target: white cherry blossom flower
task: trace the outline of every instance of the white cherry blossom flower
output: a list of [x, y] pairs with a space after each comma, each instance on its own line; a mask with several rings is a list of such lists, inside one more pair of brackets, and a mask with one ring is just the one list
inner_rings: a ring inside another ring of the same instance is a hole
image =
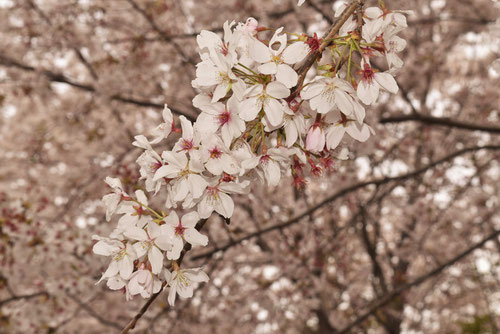
[[209, 184], [204, 193], [198, 206], [198, 212], [201, 219], [208, 218], [212, 213], [214, 211], [226, 218], [230, 218], [232, 216], [234, 209], [234, 203], [232, 199], [228, 194], [243, 194], [248, 193], [250, 181], [246, 180], [239, 184], [234, 182], [220, 182], [219, 179], [214, 179]]
[[168, 251], [172, 249], [172, 245], [168, 233], [157, 224], [153, 222], [149, 222], [146, 230], [136, 227], [131, 227], [124, 232], [125, 236], [130, 239], [140, 241], [134, 244], [134, 248], [139, 258], [147, 253], [148, 259], [151, 264], [153, 274], [158, 274], [161, 272], [163, 265], [163, 255], [162, 251]]
[[283, 121], [284, 107], [278, 100], [289, 96], [291, 91], [281, 83], [276, 81], [268, 83], [265, 87], [261, 84], [252, 86], [247, 90], [245, 99], [239, 104], [240, 118], [246, 121], [251, 121], [255, 119], [260, 111], [263, 109], [265, 114], [271, 125], [276, 126], [280, 125]]
[[154, 129], [151, 131], [152, 135], [156, 138], [151, 141], [151, 144], [156, 144], [160, 142], [164, 139], [168, 137], [172, 131], [174, 126], [174, 122], [172, 113], [170, 109], [168, 108], [166, 104], [165, 105], [162, 114], [163, 120], [164, 122], [159, 125]]
[[362, 61], [361, 64], [363, 69], [361, 72], [362, 77], [360, 82], [358, 84], [357, 91], [357, 95], [362, 102], [368, 105], [375, 103], [379, 96], [379, 92], [381, 88], [395, 94], [398, 92], [398, 87], [396, 82], [394, 78], [391, 74], [384, 72], [375, 72], [371, 67], [369, 63]]
[[161, 281], [155, 278], [152, 272], [144, 268], [144, 266], [140, 266], [142, 267], [133, 273], [128, 282], [126, 292], [127, 292], [126, 296], [127, 300], [132, 299], [132, 296], [139, 294], [144, 298], [151, 298], [152, 294], [160, 291], [161, 287]]
[[170, 287], [168, 299], [170, 306], [174, 306], [177, 293], [181, 298], [191, 298], [193, 295], [194, 283], [208, 282], [209, 278], [207, 274], [201, 270], [203, 268], [194, 268], [192, 269], [182, 269], [174, 270], [172, 273], [165, 269], [165, 278], [167, 282]]
[[200, 140], [200, 135], [198, 132], [194, 132], [192, 123], [187, 119], [183, 116], [180, 116], [179, 119], [181, 123], [182, 133], [182, 137], [177, 141], [172, 150], [172, 151], [177, 152], [185, 152], [189, 153], [196, 149], [199, 144]]
[[237, 48], [239, 37], [239, 31], [232, 32], [232, 28], [236, 24], [233, 20], [230, 24], [227, 20], [223, 25], [224, 34], [222, 39], [215, 33], [211, 31], [202, 30], [196, 39], [199, 48], [202, 53], [207, 52], [214, 58], [216, 55], [224, 57], [225, 61], [232, 67], [237, 61], [236, 46]]
[[113, 189], [113, 193], [104, 195], [102, 199], [106, 207], [106, 220], [109, 221], [111, 217], [116, 211], [120, 203], [124, 197], [128, 197], [128, 195], [123, 191], [123, 187], [120, 180], [117, 178], [106, 177], [105, 182]]
[[306, 127], [304, 116], [300, 112], [294, 113], [288, 108], [286, 108], [284, 118], [284, 129], [286, 137], [285, 146], [289, 147], [293, 146], [299, 139], [302, 140], [302, 134], [305, 133]]
[[238, 137], [245, 129], [245, 123], [238, 114], [238, 101], [233, 95], [227, 102], [226, 104], [220, 103], [215, 103], [203, 106], [201, 109], [203, 112], [199, 116], [195, 124], [195, 130], [201, 133], [214, 133], [219, 130], [225, 145], [229, 147], [233, 139]]
[[[267, 74], [275, 74], [277, 82], [280, 82], [288, 88], [295, 86], [297, 84], [298, 76], [295, 70], [289, 65], [292, 65], [303, 60], [308, 54], [310, 50], [308, 45], [303, 42], [296, 42], [287, 47], [287, 38], [286, 34], [279, 35], [284, 28], [278, 28], [271, 39], [268, 46], [255, 39], [250, 46], [250, 56], [256, 61], [262, 64], [257, 68], [260, 73]], [[277, 50], [274, 48], [276, 43], [280, 45]]]
[[338, 146], [342, 139], [345, 133], [347, 133], [354, 139], [358, 141], [363, 142], [367, 140], [373, 131], [369, 125], [365, 124], [359, 125], [355, 120], [345, 119], [337, 122], [328, 127], [326, 131], [326, 145], [329, 150], [333, 150]]
[[376, 37], [383, 33], [386, 28], [391, 24], [399, 28], [400, 30], [407, 27], [407, 23], [405, 14], [411, 14], [411, 11], [392, 11], [387, 9], [383, 10], [378, 7], [368, 7], [364, 12], [364, 19], [365, 23], [363, 27], [362, 33], [362, 37], [369, 43], [375, 42]]
[[302, 98], [308, 100], [312, 109], [317, 111], [318, 113], [325, 114], [334, 109], [337, 108], [347, 116], [354, 116], [358, 121], [362, 122], [365, 116], [365, 109], [358, 103], [354, 97], [355, 92], [353, 87], [346, 81], [336, 77], [332, 78], [317, 76], [314, 80], [303, 89], [300, 94]]
[[[262, 180], [266, 180], [268, 185], [272, 187], [278, 185], [280, 180], [281, 174], [280, 162], [287, 160], [287, 153], [281, 148], [273, 148], [268, 150], [265, 154], [255, 156], [242, 162], [242, 171], [239, 175], [244, 175], [247, 171], [255, 170], [261, 179]], [[256, 169], [256, 167], [260, 167]]]
[[183, 240], [184, 240], [193, 246], [206, 246], [208, 243], [208, 238], [196, 230], [195, 227], [199, 219], [198, 213], [194, 211], [184, 215], [181, 220], [175, 211], [172, 211], [164, 220], [166, 224], [162, 225], [161, 228], [170, 236], [173, 246], [171, 250], [167, 251], [167, 258], [171, 260], [175, 260], [179, 258], [184, 245]]
[[206, 169], [215, 176], [224, 174], [223, 172], [230, 174], [237, 174], [241, 171], [237, 161], [232, 156], [229, 150], [218, 136], [213, 134], [208, 136], [202, 141], [202, 145], [200, 149], [200, 156], [201, 160], [204, 164]]
[[113, 277], [119, 274], [120, 277], [125, 280], [129, 278], [132, 273], [134, 267], [133, 262], [137, 257], [135, 251], [130, 243], [125, 244], [121, 241], [108, 238], [99, 237], [94, 235], [93, 239], [98, 241], [93, 247], [93, 252], [96, 254], [106, 256], [111, 256], [112, 260], [106, 271], [102, 276], [98, 283], [104, 279]]
[[170, 151], [163, 151], [162, 158], [167, 164], [159, 168], [156, 172], [153, 180], [158, 180], [164, 177], [171, 179], [172, 184], [173, 200], [177, 202], [184, 200], [189, 192], [195, 199], [200, 197], [208, 183], [200, 174], [204, 169], [203, 165], [196, 159], [188, 159], [185, 153], [178, 153]]

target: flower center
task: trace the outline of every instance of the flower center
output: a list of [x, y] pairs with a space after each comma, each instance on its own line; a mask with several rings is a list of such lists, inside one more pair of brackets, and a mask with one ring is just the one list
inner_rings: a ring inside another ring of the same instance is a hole
[[181, 149], [187, 151], [191, 150], [194, 146], [192, 140], [183, 139], [183, 141], [181, 145]]
[[260, 159], [260, 163], [265, 164], [267, 164], [270, 159], [270, 156], [268, 155], [263, 155]]
[[220, 126], [222, 126], [228, 123], [231, 119], [231, 112], [229, 111], [225, 111], [221, 113], [217, 116], [220, 124]]
[[144, 210], [142, 206], [133, 206], [133, 209], [136, 211], [131, 215], [134, 216], [139, 216], [139, 219], [142, 215], [146, 215], [148, 214], [146, 210]]
[[210, 197], [217, 198], [218, 196], [219, 190], [217, 186], [212, 186], [214, 187], [207, 187], [207, 192]]
[[219, 159], [221, 157], [222, 153], [217, 147], [215, 147], [211, 150], [209, 150], [210, 156], [210, 158], [215, 159]]
[[364, 65], [364, 69], [362, 72], [362, 80], [369, 83], [373, 82], [374, 72], [370, 66], [371, 65], [369, 65], [365, 63]]
[[184, 232], [187, 229], [183, 227], [181, 222], [179, 219], [179, 223], [178, 225], [175, 229], [175, 233], [176, 235], [180, 235], [183, 236]]

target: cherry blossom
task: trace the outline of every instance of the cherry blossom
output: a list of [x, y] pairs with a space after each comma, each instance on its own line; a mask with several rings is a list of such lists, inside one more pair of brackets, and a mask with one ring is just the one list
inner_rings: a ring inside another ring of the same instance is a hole
[[193, 295], [193, 289], [194, 291], [193, 283], [209, 282], [209, 278], [206, 273], [202, 271], [202, 268], [194, 268], [190, 269], [178, 269], [171, 273], [170, 271], [166, 270], [165, 273], [165, 278], [170, 288], [168, 299], [170, 306], [174, 306], [177, 293], [181, 298], [191, 298]]
[[180, 219], [175, 211], [172, 211], [165, 219], [164, 217], [165, 224], [160, 227], [170, 236], [173, 245], [171, 250], [167, 251], [167, 258], [173, 260], [178, 259], [183, 248], [184, 244], [183, 240], [184, 240], [194, 246], [206, 246], [208, 243], [208, 238], [204, 235], [198, 232], [195, 227], [199, 219], [199, 216], [197, 212], [191, 212], [186, 214]]

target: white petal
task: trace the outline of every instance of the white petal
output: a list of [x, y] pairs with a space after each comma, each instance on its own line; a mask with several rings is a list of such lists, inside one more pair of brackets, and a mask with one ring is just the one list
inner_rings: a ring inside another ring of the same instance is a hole
[[303, 42], [296, 42], [286, 48], [283, 53], [282, 56], [283, 61], [288, 64], [294, 64], [301, 61], [309, 54], [310, 50], [309, 46]]
[[188, 177], [188, 181], [189, 187], [190, 192], [195, 199], [199, 198], [203, 193], [203, 192], [208, 185], [207, 181], [202, 177], [199, 175], [194, 174], [190, 174]]
[[180, 256], [180, 254], [182, 250], [184, 245], [181, 237], [177, 236], [176, 236], [172, 239], [173, 245], [173, 246], [171, 250], [169, 251], [167, 251], [167, 258], [170, 260], [177, 260]]
[[275, 186], [279, 184], [281, 174], [279, 165], [276, 161], [268, 160], [267, 165], [263, 167], [266, 179], [270, 187], [271, 186]]
[[239, 114], [241, 118], [245, 121], [251, 121], [255, 119], [260, 111], [262, 107], [263, 106], [259, 103], [257, 98], [249, 98], [245, 100], [240, 104], [240, 112]]
[[184, 239], [192, 245], [199, 245], [206, 246], [208, 243], [208, 237], [202, 234], [195, 229], [193, 228], [189, 228], [184, 231]]
[[284, 64], [280, 64], [278, 67], [276, 75], [276, 79], [280, 82], [284, 84], [287, 88], [290, 88], [296, 85], [298, 80], [298, 74], [288, 65]]
[[261, 65], [257, 68], [260, 73], [265, 74], [275, 74], [277, 71], [277, 66], [275, 62], [268, 62]]
[[172, 247], [172, 245], [170, 241], [170, 237], [166, 234], [163, 234], [155, 238], [155, 243], [158, 247], [159, 248], [164, 251], [170, 250]]
[[171, 165], [164, 165], [158, 169], [155, 173], [153, 179], [153, 181], [157, 181], [163, 178], [164, 177], [171, 178], [175, 178], [179, 173], [179, 168], [175, 166]]
[[341, 125], [333, 125], [327, 130], [326, 137], [326, 144], [328, 149], [331, 150], [336, 148], [339, 144], [343, 137], [345, 133], [345, 128]]
[[375, 73], [374, 78], [377, 83], [383, 88], [388, 91], [394, 94], [398, 93], [398, 86], [393, 76], [388, 73]]
[[274, 99], [267, 99], [265, 102], [264, 111], [269, 121], [272, 126], [276, 126], [280, 125], [283, 121], [283, 114], [284, 114], [282, 105], [276, 100]]
[[376, 101], [378, 97], [379, 91], [379, 85], [375, 84], [374, 82], [370, 83], [364, 82], [366, 81], [361, 81], [358, 85], [357, 91], [357, 95], [360, 100], [364, 103], [368, 105], [370, 105]]
[[131, 275], [133, 271], [133, 263], [132, 259], [128, 256], [124, 256], [119, 262], [118, 260], [119, 269], [121, 278], [125, 279], [124, 280], [128, 279]]
[[255, 39], [253, 39], [251, 43], [249, 48], [250, 56], [252, 59], [260, 63], [265, 63], [270, 61], [272, 56], [270, 51], [268, 47], [261, 42]]
[[188, 228], [194, 228], [199, 220], [199, 216], [197, 212], [195, 211], [193, 211], [188, 213], [183, 216], [181, 222], [183, 227]]
[[219, 195], [220, 199], [219, 204], [220, 202], [217, 212], [226, 218], [230, 218], [233, 214], [234, 210], [234, 203], [231, 197], [230, 196], [226, 194], [221, 192]]
[[283, 85], [282, 83], [275, 81], [269, 83], [266, 87], [266, 93], [271, 96], [275, 98], [285, 98], [289, 96], [290, 94], [290, 90]]
[[154, 274], [158, 274], [161, 272], [163, 265], [163, 254], [157, 247], [153, 246], [149, 250], [148, 254], [148, 258], [150, 262], [152, 267], [152, 271]]
[[124, 233], [124, 234], [127, 238], [135, 240], [144, 241], [148, 239], [148, 237], [146, 233], [143, 229], [133, 226], [129, 227]]
[[348, 116], [352, 115], [353, 111], [353, 106], [348, 95], [339, 89], [334, 89], [335, 100], [337, 105], [341, 112]]
[[172, 308], [175, 304], [176, 294], [176, 289], [175, 287], [171, 287], [169, 292], [168, 301], [169, 304]]

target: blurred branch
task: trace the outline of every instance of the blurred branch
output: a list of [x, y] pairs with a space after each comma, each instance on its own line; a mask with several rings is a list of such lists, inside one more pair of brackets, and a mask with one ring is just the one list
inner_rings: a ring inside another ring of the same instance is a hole
[[19, 295], [15, 295], [9, 298], [0, 301], [0, 307], [8, 303], [19, 300], [37, 298], [35, 297], [43, 296], [47, 297], [50, 295], [45, 291], [41, 291], [43, 292], [32, 293], [34, 294]]
[[192, 59], [186, 55], [178, 43], [173, 40], [171, 36], [161, 29], [156, 23], [153, 17], [150, 15], [143, 9], [133, 0], [126, 0], [137, 12], [141, 14], [155, 32], [160, 36], [162, 40], [173, 45], [176, 50], [181, 57], [183, 62], [188, 63], [192, 65], [196, 65]]
[[77, 297], [73, 295], [66, 291], [66, 295], [76, 303], [80, 307], [86, 311], [89, 315], [96, 319], [101, 323], [104, 325], [118, 329], [121, 329], [122, 327], [121, 325], [115, 322], [108, 320], [104, 318], [87, 304], [78, 299]]
[[278, 229], [287, 227], [299, 222], [304, 218], [308, 216], [325, 205], [330, 203], [350, 193], [367, 186], [374, 185], [379, 186], [394, 181], [404, 181], [415, 177], [426, 172], [426, 171], [466, 153], [478, 151], [483, 149], [488, 150], [500, 150], [500, 145], [488, 145], [484, 146], [478, 146], [466, 148], [455, 152], [414, 171], [394, 177], [388, 177], [380, 178], [358, 183], [340, 190], [334, 194], [326, 198], [317, 204], [293, 218], [285, 222], [273, 225], [252, 233], [228, 243], [221, 247], [216, 248], [212, 250], [192, 257], [193, 260], [197, 260], [202, 258], [209, 257], [220, 251], [224, 251], [240, 244], [244, 241]]
[[448, 17], [444, 18], [436, 17], [427, 17], [429, 18], [425, 18], [414, 20], [408, 21], [408, 25], [434, 24], [434, 23], [439, 22], [446, 22], [446, 21], [474, 24], [483, 25], [493, 23], [496, 21], [494, 20], [489, 20], [484, 18], [480, 19], [476, 19], [468, 17]]
[[424, 124], [433, 125], [437, 125], [456, 128], [474, 131], [481, 131], [493, 133], [500, 133], [500, 127], [493, 126], [468, 123], [451, 119], [452, 118], [435, 117], [418, 113], [413, 113], [406, 115], [397, 115], [384, 118], [381, 118], [379, 122], [383, 124], [388, 123], [399, 123], [411, 121], [416, 121]]
[[339, 334], [348, 333], [354, 328], [359, 325], [380, 308], [391, 302], [394, 298], [412, 287], [417, 286], [436, 275], [442, 272], [443, 270], [459, 261], [467, 256], [475, 250], [484, 246], [487, 242], [496, 238], [500, 235], [500, 230], [496, 230], [488, 236], [448, 261], [442, 264], [431, 271], [417, 278], [412, 281], [397, 288], [378, 301], [367, 311], [341, 330], [340, 329]]
[[[49, 81], [63, 83], [67, 84], [83, 91], [98, 93], [98, 90], [93, 86], [89, 84], [80, 83], [72, 80], [60, 73], [56, 73], [48, 70], [40, 69], [21, 63], [4, 55], [0, 54], [0, 65], [19, 69], [27, 72], [40, 73], [46, 77]], [[110, 96], [111, 100], [143, 107], [148, 107], [163, 110], [165, 104], [156, 103], [149, 101], [136, 99], [122, 96], [118, 94]], [[185, 116], [188, 120], [194, 121], [195, 117], [189, 114], [174, 108], [169, 105], [169, 108], [176, 114]]]
[[[165, 287], [167, 283], [163, 281], [160, 291], [152, 295], [150, 299], [146, 302], [140, 310], [125, 327], [119, 334], [124, 334], [128, 333], [132, 329], [134, 329], [137, 322], [145, 313], [151, 305], [162, 292]], [[177, 264], [180, 266], [186, 253], [191, 250], [191, 244], [186, 243], [180, 256], [178, 260], [177, 259]], [[196, 226], [196, 228], [199, 232], [203, 227], [208, 219], [201, 219]]]

